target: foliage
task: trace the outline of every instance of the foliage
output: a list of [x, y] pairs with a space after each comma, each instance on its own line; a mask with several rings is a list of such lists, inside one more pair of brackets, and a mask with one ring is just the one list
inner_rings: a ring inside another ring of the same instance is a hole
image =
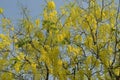
[[30, 74], [34, 80], [88, 80], [120, 80], [120, 23], [119, 25], [120, 19], [120, 12], [119, 14], [120, 6], [120, 1], [116, 4], [114, 0], [77, 0], [68, 2], [57, 11], [54, 1], [48, 1], [46, 0], [46, 4], [43, 11], [42, 18], [43, 19], [37, 18], [33, 20], [23, 7], [23, 18], [19, 19], [18, 24], [13, 24], [13, 21], [7, 18], [4, 14], [2, 8], [0, 8], [0, 13], [2, 17], [0, 25], [1, 29], [0, 40], [0, 80], [25, 80], [25, 75]]

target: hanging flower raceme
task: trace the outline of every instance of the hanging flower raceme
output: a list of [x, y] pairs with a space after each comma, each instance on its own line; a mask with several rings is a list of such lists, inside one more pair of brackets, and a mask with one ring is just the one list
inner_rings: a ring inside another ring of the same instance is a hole
[[0, 49], [4, 49], [5, 47], [10, 46], [10, 40], [8, 36], [3, 34], [0, 34]]
[[50, 12], [49, 15], [49, 19], [53, 22], [57, 21], [57, 12], [58, 11], [54, 10]]
[[40, 19], [36, 19], [35, 22], [36, 26], [39, 26], [40, 24]]
[[0, 14], [4, 13], [3, 12], [3, 8], [0, 8]]
[[55, 9], [55, 7], [56, 7], [54, 2], [52, 1], [50, 1], [50, 3], [49, 1], [47, 5], [48, 9], [53, 10], [51, 9]]

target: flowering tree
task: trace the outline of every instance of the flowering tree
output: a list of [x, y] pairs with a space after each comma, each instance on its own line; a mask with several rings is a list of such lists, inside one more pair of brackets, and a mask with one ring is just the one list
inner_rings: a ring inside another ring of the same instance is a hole
[[32, 20], [28, 14], [25, 8], [22, 9], [23, 13], [23, 17], [19, 20], [17, 25], [12, 23], [12, 21], [5, 16], [2, 8], [0, 8], [0, 13], [2, 17], [1, 19], [0, 28], [2, 33], [0, 35], [0, 80], [26, 80], [26, 77], [32, 76], [30, 80], [120, 80], [120, 38], [119, 33], [120, 35], [120, 12], [119, 14], [120, 6], [120, 0], [119, 3], [114, 3], [117, 1], [113, 0], [77, 0], [69, 2], [63, 6], [57, 11], [54, 1], [46, 1], [46, 5], [43, 10], [42, 19], [38, 18], [36, 20]]

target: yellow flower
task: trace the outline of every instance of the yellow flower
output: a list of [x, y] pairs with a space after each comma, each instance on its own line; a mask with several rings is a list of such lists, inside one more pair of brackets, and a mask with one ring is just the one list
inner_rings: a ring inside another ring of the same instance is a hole
[[115, 75], [119, 76], [120, 74], [120, 67], [116, 68], [114, 71]]
[[10, 30], [13, 31], [14, 31], [14, 27], [11, 27]]
[[71, 45], [68, 45], [68, 52], [72, 52], [73, 48]]
[[62, 34], [58, 34], [60, 35], [57, 35], [58, 42], [60, 42], [64, 40], [64, 35]]
[[19, 62], [17, 63], [16, 63], [14, 67], [16, 71], [17, 72], [21, 71], [20, 70], [21, 63]]
[[5, 39], [6, 38], [4, 34], [0, 34], [0, 38]]
[[36, 65], [37, 67], [36, 63], [32, 63], [31, 65], [33, 73], [36, 73], [37, 70]]
[[50, 13], [54, 15], [53, 16], [57, 15], [57, 11], [55, 10]]
[[57, 15], [57, 11], [53, 10], [55, 11], [52, 11], [49, 15], [50, 19], [52, 19]]
[[85, 45], [89, 48], [90, 48], [94, 47], [92, 46], [93, 42], [93, 40], [91, 36], [88, 36], [85, 41]]
[[3, 8], [0, 8], [0, 14], [4, 13], [3, 12]]
[[15, 44], [17, 42], [19, 41], [16, 39], [14, 39]]
[[36, 19], [35, 22], [36, 26], [39, 26], [40, 24], [40, 19]]
[[17, 55], [18, 60], [23, 60], [24, 58], [24, 53], [20, 53], [18, 57]]
[[62, 60], [58, 60], [58, 65], [61, 66], [62, 66], [62, 62], [63, 64]]
[[36, 64], [34, 63], [32, 63], [31, 66], [34, 70], [36, 68]]
[[51, 2], [48, 2], [48, 9], [55, 9], [55, 7], [56, 7], [54, 2], [53, 1], [49, 1]]

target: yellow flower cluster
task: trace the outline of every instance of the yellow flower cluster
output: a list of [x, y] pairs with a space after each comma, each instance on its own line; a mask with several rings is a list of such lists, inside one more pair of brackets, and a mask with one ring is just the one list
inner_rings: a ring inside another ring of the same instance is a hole
[[0, 8], [0, 14], [4, 13], [3, 12], [3, 8]]
[[58, 60], [58, 65], [61, 66], [62, 66], [63, 63], [62, 60]]
[[71, 53], [71, 52], [75, 54], [76, 55], [80, 53], [80, 48], [76, 48], [70, 45], [68, 45], [68, 52]]
[[14, 27], [11, 27], [10, 30], [13, 31], [14, 31]]
[[35, 22], [37, 27], [38, 26], [40, 25], [40, 19], [36, 19]]
[[52, 22], [56, 22], [57, 20], [57, 12], [58, 11], [55, 10], [51, 11], [48, 15], [48, 19], [52, 21]]
[[51, 17], [53, 17], [57, 15], [57, 11], [56, 10], [52, 11], [49, 15]]
[[87, 36], [89, 37], [86, 37], [85, 44], [87, 46], [90, 48], [92, 47], [93, 40], [91, 36]]
[[32, 63], [31, 66], [33, 69], [36, 69], [36, 64], [34, 63]]
[[116, 68], [114, 71], [115, 75], [119, 76], [120, 74], [120, 67]]
[[17, 62], [14, 67], [17, 73], [18, 71], [19, 73], [21, 64], [20, 62]]
[[63, 41], [66, 35], [64, 34], [58, 34], [57, 36], [58, 42], [59, 42]]
[[0, 34], [0, 41], [1, 39], [0, 44], [0, 49], [4, 49], [2, 48], [9, 46], [10, 44], [10, 39], [8, 38], [9, 37], [3, 34]]
[[52, 1], [48, 2], [48, 6], [47, 4], [48, 9], [55, 9], [55, 7], [56, 7], [54, 2]]
[[19, 55], [18, 57], [17, 55], [18, 60], [23, 60], [24, 58], [24, 53], [21, 52]]

